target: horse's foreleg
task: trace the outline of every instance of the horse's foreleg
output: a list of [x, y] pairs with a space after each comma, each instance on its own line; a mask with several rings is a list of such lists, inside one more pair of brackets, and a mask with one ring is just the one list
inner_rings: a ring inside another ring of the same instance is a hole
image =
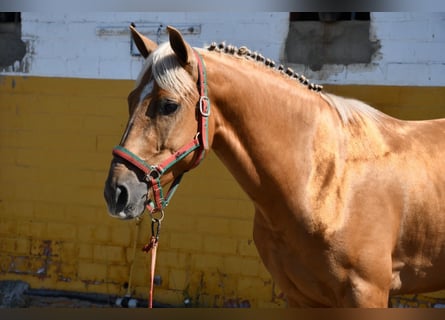
[[389, 288], [382, 288], [376, 285], [358, 277], [353, 277], [351, 280], [351, 284], [348, 290], [344, 300], [344, 307], [374, 308], [388, 308]]

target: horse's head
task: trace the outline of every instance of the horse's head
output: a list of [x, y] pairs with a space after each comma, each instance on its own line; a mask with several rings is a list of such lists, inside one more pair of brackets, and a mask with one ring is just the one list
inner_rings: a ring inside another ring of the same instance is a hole
[[[134, 42], [141, 54], [146, 60], [145, 65], [136, 82], [135, 89], [128, 95], [129, 121], [120, 143], [113, 151], [113, 157], [104, 191], [105, 198], [111, 215], [123, 219], [135, 218], [142, 214], [147, 204], [151, 204], [148, 208], [161, 210], [168, 204], [169, 196], [162, 188], [170, 182], [175, 187], [183, 173], [199, 163], [208, 147], [207, 139], [209, 107], [208, 100], [205, 95], [206, 85], [200, 82], [204, 81], [203, 63], [199, 54], [187, 44], [176, 29], [168, 27], [170, 41], [159, 46], [130, 27]], [[149, 202], [152, 197], [155, 202]]]

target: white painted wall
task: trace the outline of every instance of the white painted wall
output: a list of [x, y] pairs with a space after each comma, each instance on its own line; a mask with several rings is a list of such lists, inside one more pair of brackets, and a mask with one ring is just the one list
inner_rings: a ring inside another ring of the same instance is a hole
[[[382, 47], [380, 55], [383, 59], [379, 62], [385, 81], [391, 83], [421, 84], [428, 85], [445, 85], [445, 13], [380, 13], [373, 15], [373, 25], [376, 38], [380, 39]], [[354, 77], [357, 78], [357, 72]]]
[[[130, 55], [130, 37], [127, 25], [133, 22], [147, 32], [153, 32], [152, 39], [156, 39], [155, 29], [161, 24], [165, 26], [169, 24], [177, 26], [197, 25], [201, 27], [200, 33], [186, 36], [186, 40], [194, 46], [201, 47], [214, 41], [222, 41], [239, 46], [245, 45], [269, 58], [279, 61], [283, 54], [288, 28], [288, 13], [270, 12], [243, 13], [209, 12], [190, 13], [170, 12], [163, 13], [155, 12], [81, 13], [63, 14], [29, 13], [23, 12], [22, 17], [22, 39], [28, 43], [28, 53], [21, 65], [18, 63], [5, 74], [24, 72], [29, 75], [42, 76], [117, 79], [135, 79], [140, 71], [142, 59]], [[319, 83], [441, 86], [445, 85], [445, 13], [372, 13], [371, 37], [379, 39], [381, 47], [371, 64], [335, 65], [327, 65], [317, 72], [313, 72], [304, 65], [293, 65], [294, 70]], [[166, 37], [163, 32], [158, 40], [165, 41]]]
[[[185, 36], [186, 40], [194, 46], [199, 47], [209, 44], [213, 41], [224, 41], [238, 46], [246, 45], [273, 58], [278, 60], [283, 41], [287, 34], [288, 22], [288, 13], [268, 13], [264, 12], [247, 15], [243, 13], [234, 13], [226, 14], [205, 12], [197, 13], [177, 13], [173, 12], [165, 13], [96, 13], [85, 14], [76, 13], [63, 15], [52, 14], [22, 13], [22, 38], [29, 43], [31, 53], [28, 57], [29, 73], [33, 75], [117, 79], [135, 79], [141, 69], [142, 59], [130, 56], [130, 35], [128, 27], [134, 21], [138, 29], [155, 32], [161, 23], [164, 27], [164, 31], [159, 40], [162, 42], [167, 40], [165, 29], [165, 25], [202, 25], [200, 34]], [[153, 33], [150, 37], [155, 40], [157, 35]], [[114, 33], [114, 35], [102, 35], [105, 33]]]
[[332, 65], [325, 65], [319, 72], [313, 72], [305, 65], [293, 65], [294, 69], [302, 71], [308, 78], [324, 83], [347, 84], [403, 85], [438, 86], [445, 86], [445, 13], [403, 12], [382, 12], [378, 13], [371, 13], [371, 23], [370, 38], [380, 40], [381, 49], [375, 55], [371, 64]]

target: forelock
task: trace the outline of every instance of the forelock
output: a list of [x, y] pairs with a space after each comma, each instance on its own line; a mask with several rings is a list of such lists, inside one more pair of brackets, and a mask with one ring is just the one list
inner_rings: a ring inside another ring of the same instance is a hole
[[151, 67], [153, 78], [161, 88], [171, 93], [179, 99], [180, 98], [190, 99], [192, 92], [196, 90], [196, 86], [189, 74], [179, 63], [175, 55], [168, 42], [167, 42], [160, 45], [148, 58], [147, 64]]

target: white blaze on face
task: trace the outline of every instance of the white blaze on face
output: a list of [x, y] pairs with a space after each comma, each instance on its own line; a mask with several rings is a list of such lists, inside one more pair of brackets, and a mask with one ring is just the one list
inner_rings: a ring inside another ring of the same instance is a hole
[[148, 94], [152, 92], [154, 84], [154, 81], [152, 80], [145, 85], [141, 92], [141, 94], [139, 100], [139, 104], [141, 104], [144, 99], [145, 99]]
[[[150, 80], [144, 87], [141, 92], [139, 100], [138, 105], [139, 106], [147, 96], [147, 95], [151, 93], [153, 89], [154, 81]], [[134, 120], [134, 119], [136, 112], [133, 112], [133, 113], [129, 121], [126, 129], [121, 140], [120, 145], [123, 145], [132, 127]]]

